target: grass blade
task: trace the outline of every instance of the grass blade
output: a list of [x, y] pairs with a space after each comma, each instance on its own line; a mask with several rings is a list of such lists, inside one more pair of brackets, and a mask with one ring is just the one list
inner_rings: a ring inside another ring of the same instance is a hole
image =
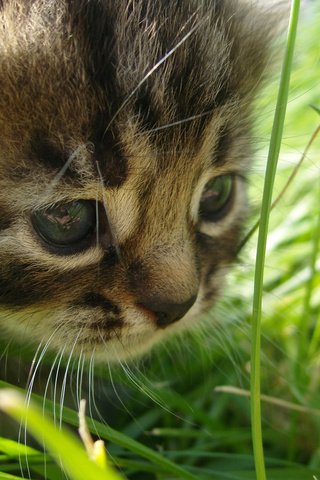
[[19, 422], [23, 418], [28, 420], [28, 428], [31, 432], [40, 442], [44, 441], [57, 460], [62, 462], [64, 468], [73, 480], [120, 480], [124, 478], [108, 466], [103, 470], [88, 458], [80, 442], [70, 434], [57, 429], [51, 422], [44, 418], [41, 411], [33, 405], [26, 407], [23, 396], [14, 390], [2, 390], [0, 394], [0, 408], [14, 418]]
[[262, 297], [266, 246], [270, 212], [273, 188], [280, 149], [289, 90], [289, 85], [300, 5], [300, 0], [292, 0], [287, 42], [282, 69], [279, 89], [271, 137], [266, 172], [261, 211], [261, 221], [259, 229], [254, 285], [252, 324], [251, 378], [251, 409], [252, 427], [253, 447], [255, 462], [256, 475], [258, 480], [266, 480], [263, 446], [261, 420], [260, 383], [260, 373], [261, 323]]
[[[88, 417], [87, 418], [87, 424], [91, 432], [96, 433], [103, 439], [116, 444], [144, 458], [166, 470], [179, 478], [182, 478], [188, 480], [196, 480], [196, 477], [180, 466], [172, 462], [159, 453], [145, 446], [141, 443], [115, 430], [107, 425], [99, 423]], [[78, 414], [69, 408], [64, 407], [62, 417], [64, 422], [77, 427], [79, 423]], [[47, 413], [52, 414], [55, 407], [53, 402], [47, 399], [46, 398], [45, 409]], [[33, 393], [32, 398], [42, 403], [44, 399]], [[8, 384], [0, 380], [0, 388], [6, 388]], [[60, 406], [56, 405], [56, 409], [59, 415]], [[19, 389], [15, 389], [18, 391], [23, 391]]]

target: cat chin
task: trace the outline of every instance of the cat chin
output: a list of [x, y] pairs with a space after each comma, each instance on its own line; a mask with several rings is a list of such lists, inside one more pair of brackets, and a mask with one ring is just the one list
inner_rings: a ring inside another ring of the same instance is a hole
[[136, 360], [156, 346], [174, 336], [179, 336], [188, 330], [196, 328], [202, 323], [201, 318], [205, 311], [197, 302], [184, 317], [177, 322], [164, 328], [158, 328], [151, 331], [141, 331], [141, 333], [135, 333], [123, 335], [119, 338], [114, 338], [105, 342], [100, 342], [93, 347], [88, 345], [83, 348], [82, 352], [87, 359], [93, 356], [100, 363], [120, 363], [124, 361]]
[[[109, 341], [105, 344], [96, 346], [94, 350], [94, 357], [97, 362], [102, 364], [107, 362], [114, 364], [125, 362], [132, 360], [136, 360], [162, 341], [164, 340], [165, 336], [163, 331], [158, 331], [148, 335], [134, 335], [126, 337], [122, 339], [114, 339]], [[85, 352], [84, 355], [88, 360], [92, 356], [92, 352]]]

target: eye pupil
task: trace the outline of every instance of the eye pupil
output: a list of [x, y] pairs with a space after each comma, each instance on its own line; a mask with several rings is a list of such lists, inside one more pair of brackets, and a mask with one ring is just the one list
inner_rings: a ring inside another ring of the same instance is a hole
[[59, 247], [81, 246], [81, 242], [85, 241], [94, 232], [96, 224], [96, 219], [95, 208], [91, 201], [80, 200], [67, 203], [55, 205], [42, 210], [35, 211], [32, 215], [32, 223], [35, 230], [42, 239], [52, 246]]
[[223, 175], [210, 180], [206, 184], [202, 194], [199, 210], [201, 219], [205, 221], [216, 221], [222, 218], [228, 212], [233, 195], [234, 185], [234, 179], [232, 175]]

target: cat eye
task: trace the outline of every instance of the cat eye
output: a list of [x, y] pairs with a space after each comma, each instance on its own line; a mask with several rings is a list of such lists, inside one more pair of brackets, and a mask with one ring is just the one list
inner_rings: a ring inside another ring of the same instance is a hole
[[56, 250], [60, 248], [60, 254], [73, 253], [87, 248], [91, 243], [92, 237], [96, 227], [96, 212], [94, 203], [86, 200], [77, 200], [72, 202], [56, 204], [47, 208], [33, 212], [31, 219], [34, 228], [38, 235], [50, 246]]
[[225, 175], [223, 176], [219, 176], [208, 181], [204, 188], [201, 198], [199, 208], [200, 218], [205, 221], [210, 221], [212, 222], [217, 221], [227, 214], [232, 203], [234, 188], [234, 175]]

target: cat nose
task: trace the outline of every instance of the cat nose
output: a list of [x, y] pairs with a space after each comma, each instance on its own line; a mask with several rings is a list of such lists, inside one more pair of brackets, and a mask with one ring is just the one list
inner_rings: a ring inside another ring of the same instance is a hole
[[149, 310], [153, 312], [156, 316], [156, 322], [159, 327], [164, 327], [177, 321], [181, 319], [189, 310], [196, 301], [197, 295], [192, 295], [186, 302], [180, 303], [165, 302], [157, 300], [150, 300], [140, 303], [140, 305]]

